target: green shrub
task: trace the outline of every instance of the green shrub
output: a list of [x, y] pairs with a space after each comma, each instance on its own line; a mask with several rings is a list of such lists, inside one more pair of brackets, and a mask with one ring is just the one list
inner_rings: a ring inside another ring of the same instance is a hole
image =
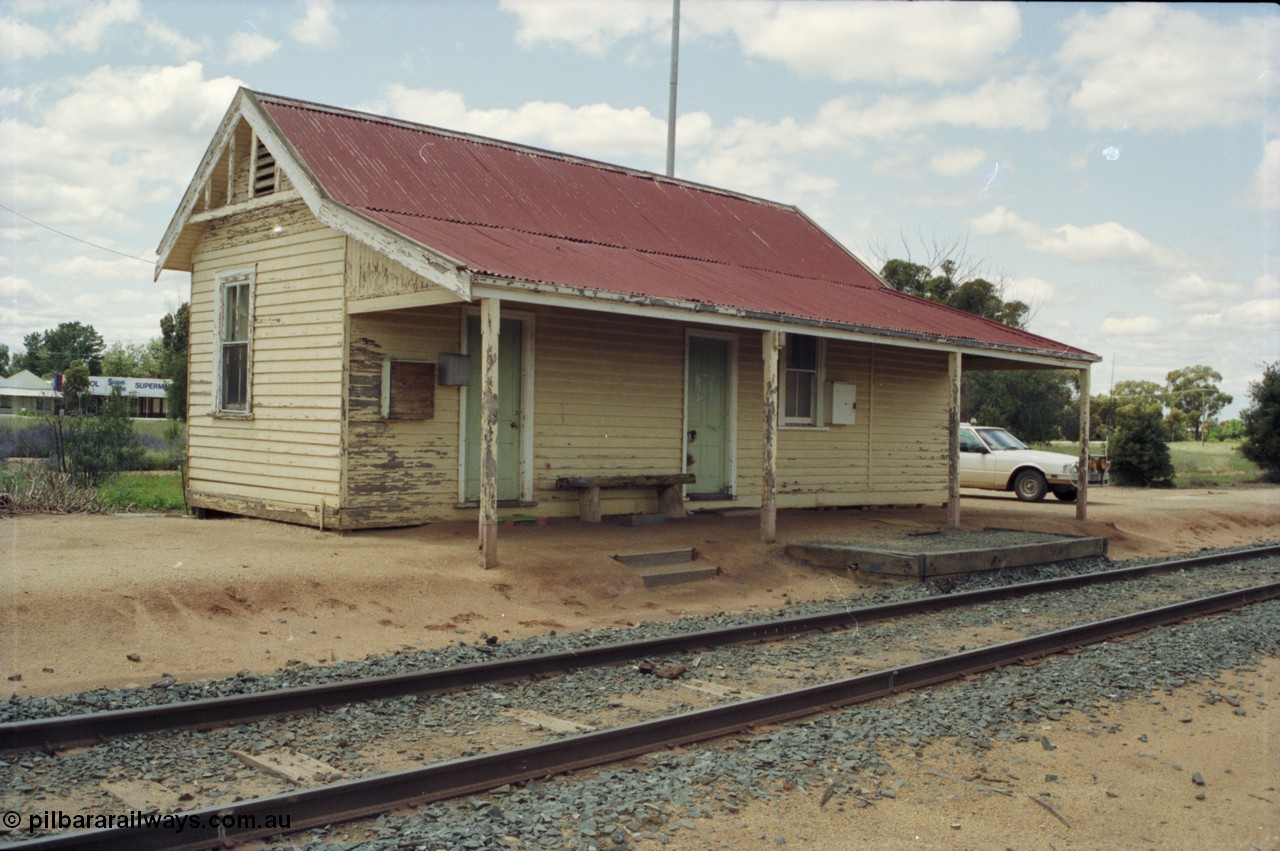
[[136, 443], [125, 397], [116, 389], [104, 402], [101, 413], [95, 416], [82, 415], [57, 418], [63, 427], [61, 460], [64, 471], [83, 484], [94, 485], [106, 474], [138, 468], [144, 456], [144, 449]]
[[1253, 404], [1240, 414], [1243, 425], [1244, 439], [1240, 450], [1244, 457], [1258, 465], [1268, 480], [1280, 483], [1280, 362], [1265, 364], [1261, 381], [1250, 384], [1249, 393]]
[[1110, 468], [1112, 477], [1118, 484], [1141, 485], [1170, 485], [1175, 474], [1165, 436], [1165, 426], [1157, 412], [1146, 409], [1137, 409], [1125, 416], [1116, 429], [1116, 433], [1109, 443]]

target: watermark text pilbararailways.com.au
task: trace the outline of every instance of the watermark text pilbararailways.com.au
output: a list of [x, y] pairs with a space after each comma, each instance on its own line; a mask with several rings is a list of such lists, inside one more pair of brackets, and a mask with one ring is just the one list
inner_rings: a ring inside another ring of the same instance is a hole
[[59, 810], [44, 810], [24, 815], [15, 811], [6, 811], [0, 818], [0, 823], [11, 831], [24, 827], [29, 834], [57, 831], [128, 829], [148, 829], [169, 830], [177, 833], [208, 828], [238, 831], [269, 830], [288, 830], [291, 825], [291, 816], [287, 814], [271, 814], [260, 816], [252, 814], [221, 813], [211, 814], [146, 812], [137, 810], [97, 813], [69, 813]]

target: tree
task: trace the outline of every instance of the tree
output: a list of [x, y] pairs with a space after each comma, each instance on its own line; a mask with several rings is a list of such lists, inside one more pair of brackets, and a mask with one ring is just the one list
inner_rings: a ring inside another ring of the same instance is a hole
[[1244, 437], [1240, 450], [1243, 456], [1261, 467], [1267, 480], [1280, 483], [1280, 362], [1264, 364], [1262, 379], [1249, 385], [1249, 393], [1252, 404], [1241, 413]]
[[121, 377], [160, 377], [164, 366], [164, 346], [162, 338], [157, 337], [146, 344], [124, 344], [116, 341], [107, 349], [102, 359], [102, 375]]
[[7, 344], [0, 344], [0, 376], [8, 376], [11, 364], [10, 350]]
[[1064, 371], [1013, 370], [964, 373], [962, 381], [962, 418], [969, 423], [1000, 424], [1025, 441], [1032, 442], [1061, 438], [1061, 422], [1073, 398], [1072, 377]]
[[53, 329], [29, 334], [24, 337], [25, 353], [14, 360], [16, 366], [42, 376], [49, 376], [58, 372], [64, 372], [74, 360], [82, 361], [93, 375], [101, 374], [102, 359], [105, 344], [100, 334], [90, 325], [85, 325], [79, 322], [63, 322]]
[[189, 327], [189, 303], [184, 302], [174, 312], [167, 314], [160, 320], [163, 355], [160, 376], [170, 381], [166, 392], [166, 401], [169, 419], [185, 421], [187, 400], [187, 374]]
[[[1079, 422], [1070, 410], [1073, 400], [1073, 376], [1062, 371], [1021, 370], [965, 373], [962, 380], [962, 418], [971, 422], [1003, 425], [1028, 442], [1050, 440], [1063, 436], [1062, 424], [1069, 419]], [[948, 246], [935, 243], [925, 264], [899, 259], [889, 259], [882, 265], [880, 277], [894, 289], [948, 305], [972, 314], [1016, 328], [1024, 327], [1030, 316], [1030, 306], [1021, 301], [1003, 299], [1004, 286], [977, 275], [975, 265], [964, 257], [963, 246], [954, 243]]]
[[1167, 374], [1165, 387], [1166, 403], [1170, 408], [1184, 413], [1195, 440], [1201, 440], [1203, 431], [1224, 407], [1233, 401], [1232, 397], [1219, 389], [1217, 383], [1222, 381], [1222, 375], [1208, 366], [1198, 365], [1172, 371]]
[[63, 372], [63, 379], [61, 387], [64, 409], [82, 413], [90, 396], [90, 371], [82, 361], [75, 360]]
[[1164, 388], [1154, 382], [1139, 380], [1125, 380], [1116, 383], [1108, 395], [1091, 397], [1091, 423], [1095, 436], [1106, 437], [1110, 435], [1121, 420], [1140, 409], [1148, 409], [1154, 411], [1157, 416], [1162, 416], [1164, 408], [1163, 401], [1165, 397]]
[[1158, 412], [1148, 407], [1142, 407], [1126, 414], [1117, 425], [1115, 434], [1110, 438], [1108, 451], [1111, 473], [1118, 483], [1135, 485], [1168, 484], [1172, 482], [1174, 471], [1168, 447], [1164, 437], [1164, 426]]

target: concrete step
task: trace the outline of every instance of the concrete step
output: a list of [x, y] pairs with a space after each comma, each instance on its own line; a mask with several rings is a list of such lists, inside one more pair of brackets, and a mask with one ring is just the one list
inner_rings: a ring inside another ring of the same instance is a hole
[[685, 563], [693, 561], [696, 557], [696, 552], [693, 547], [674, 550], [652, 551], [626, 554], [615, 554], [613, 558], [625, 565], [635, 568]]
[[650, 588], [712, 578], [718, 574], [719, 570], [718, 566], [687, 563], [632, 568], [642, 577], [645, 588]]

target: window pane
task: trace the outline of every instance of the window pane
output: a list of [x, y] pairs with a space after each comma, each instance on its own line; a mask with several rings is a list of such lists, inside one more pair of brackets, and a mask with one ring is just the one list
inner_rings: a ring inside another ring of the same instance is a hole
[[229, 342], [243, 342], [248, 340], [249, 310], [248, 285], [228, 286], [225, 291], [223, 340]]
[[787, 357], [787, 368], [792, 369], [817, 370], [817, 338], [805, 335], [788, 334], [786, 347]]
[[247, 343], [229, 343], [222, 346], [222, 410], [246, 410], [247, 394]]
[[813, 402], [814, 374], [809, 372], [800, 372], [795, 374], [797, 386], [795, 396], [795, 412], [792, 416], [813, 420]]

